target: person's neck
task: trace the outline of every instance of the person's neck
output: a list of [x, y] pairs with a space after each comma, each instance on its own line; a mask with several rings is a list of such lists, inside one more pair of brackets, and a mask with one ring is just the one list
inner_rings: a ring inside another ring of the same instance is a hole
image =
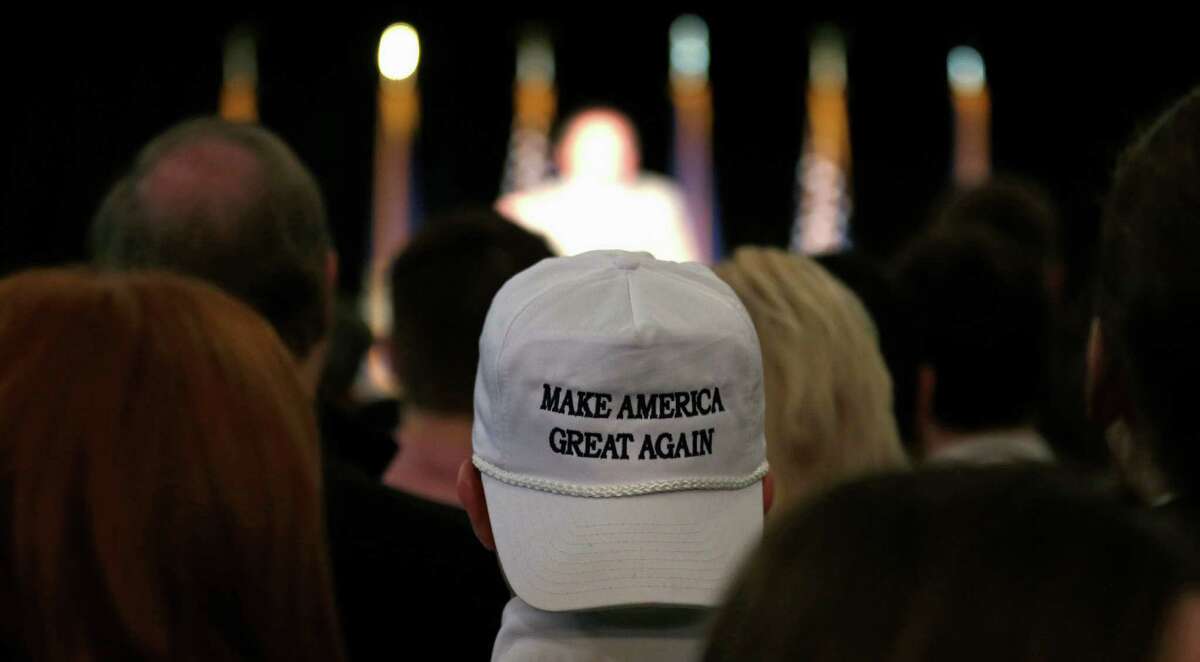
[[445, 414], [410, 408], [405, 413], [397, 438], [400, 450], [384, 475], [384, 482], [392, 487], [426, 499], [450, 505], [460, 506], [457, 494], [457, 475], [461, 464], [471, 456], [471, 438], [472, 418], [467, 415]]

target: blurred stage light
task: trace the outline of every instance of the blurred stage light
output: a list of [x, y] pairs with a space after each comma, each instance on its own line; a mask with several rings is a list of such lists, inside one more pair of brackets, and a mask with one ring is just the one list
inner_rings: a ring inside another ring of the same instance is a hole
[[227, 39], [223, 63], [224, 80], [244, 79], [252, 83], [257, 83], [257, 67], [254, 34], [244, 27], [239, 27], [232, 32]]
[[851, 161], [846, 90], [848, 73], [845, 46], [841, 31], [835, 25], [823, 25], [816, 29], [810, 41], [807, 101], [808, 126], [797, 170], [797, 207], [793, 224], [791, 244], [792, 249], [807, 254], [821, 254], [845, 250], [850, 246], [849, 223], [852, 206], [850, 191], [850, 173]]
[[226, 41], [223, 65], [223, 83], [219, 99], [219, 116], [232, 122], [256, 122], [258, 117], [256, 86], [258, 78], [255, 41], [252, 31], [247, 26], [239, 26], [231, 32]]
[[388, 27], [381, 36], [378, 51], [378, 65], [381, 75], [385, 78], [395, 81], [403, 80], [409, 77], [416, 71], [420, 56], [420, 45], [417, 32], [411, 25], [404, 23], [395, 23]]
[[683, 15], [676, 19], [670, 27], [670, 63], [672, 71], [675, 75], [707, 79], [710, 56], [708, 27], [702, 18], [694, 15]]
[[544, 82], [553, 82], [555, 74], [555, 64], [552, 46], [548, 37], [540, 32], [524, 37], [518, 46], [517, 67], [517, 79], [521, 82], [539, 81]]
[[971, 93], [982, 90], [986, 83], [986, 73], [983, 59], [978, 51], [968, 46], [958, 46], [951, 50], [947, 58], [947, 72], [949, 81], [952, 88], [956, 91]]
[[811, 84], [823, 87], [843, 87], [846, 82], [847, 73], [846, 56], [841, 32], [829, 25], [819, 30], [814, 36], [810, 50], [809, 77]]
[[958, 46], [950, 51], [947, 58], [947, 73], [954, 113], [954, 152], [953, 169], [955, 183], [961, 187], [975, 186], [987, 179], [991, 170], [990, 125], [990, 98], [983, 59], [978, 51], [968, 46]]
[[527, 190], [543, 182], [552, 173], [549, 133], [557, 111], [557, 92], [555, 86], [555, 64], [553, 46], [549, 34], [542, 28], [535, 25], [526, 27], [519, 38], [517, 49], [513, 125], [501, 187], [503, 195]]

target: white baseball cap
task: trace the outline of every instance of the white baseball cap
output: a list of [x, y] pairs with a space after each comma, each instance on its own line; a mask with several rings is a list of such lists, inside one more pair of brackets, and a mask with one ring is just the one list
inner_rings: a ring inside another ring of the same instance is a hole
[[509, 280], [494, 297], [481, 337], [473, 432], [474, 464], [480, 470], [499, 558], [514, 593], [537, 609], [559, 611], [630, 605], [716, 605], [746, 551], [760, 538], [763, 518], [762, 479], [766, 473], [761, 353], [753, 323], [735, 293], [702, 264], [657, 261], [647, 253], [597, 251], [570, 257], [546, 259]]

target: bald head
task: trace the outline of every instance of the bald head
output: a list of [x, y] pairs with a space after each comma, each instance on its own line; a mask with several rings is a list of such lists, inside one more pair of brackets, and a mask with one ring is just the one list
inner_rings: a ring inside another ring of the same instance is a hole
[[203, 138], [195, 142], [182, 144], [166, 152], [149, 167], [138, 186], [137, 194], [143, 202], [148, 213], [167, 222], [199, 216], [209, 219], [216, 231], [230, 231], [241, 215], [238, 211], [253, 207], [255, 197], [263, 195], [263, 168], [252, 152], [246, 148], [220, 138]]
[[180, 124], [154, 139], [139, 153], [129, 173], [116, 184], [102, 203], [93, 227], [92, 255], [101, 266], [120, 269], [151, 267], [168, 269], [206, 279], [256, 308], [272, 325], [298, 358], [304, 359], [326, 332], [329, 316], [330, 287], [325, 272], [331, 247], [321, 195], [310, 173], [282, 140], [257, 126], [232, 124], [214, 119], [198, 119]]

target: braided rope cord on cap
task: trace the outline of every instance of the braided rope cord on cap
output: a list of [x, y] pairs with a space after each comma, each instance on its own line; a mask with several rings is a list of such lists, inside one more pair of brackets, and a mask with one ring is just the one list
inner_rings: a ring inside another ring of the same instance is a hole
[[761, 480], [768, 471], [768, 463], [764, 461], [756, 470], [749, 475], [729, 478], [683, 478], [649, 481], [619, 485], [583, 485], [519, 474], [502, 469], [473, 454], [472, 463], [484, 474], [509, 485], [567, 496], [594, 498], [607, 498], [636, 496], [664, 492], [694, 490], [732, 490], [745, 488]]

